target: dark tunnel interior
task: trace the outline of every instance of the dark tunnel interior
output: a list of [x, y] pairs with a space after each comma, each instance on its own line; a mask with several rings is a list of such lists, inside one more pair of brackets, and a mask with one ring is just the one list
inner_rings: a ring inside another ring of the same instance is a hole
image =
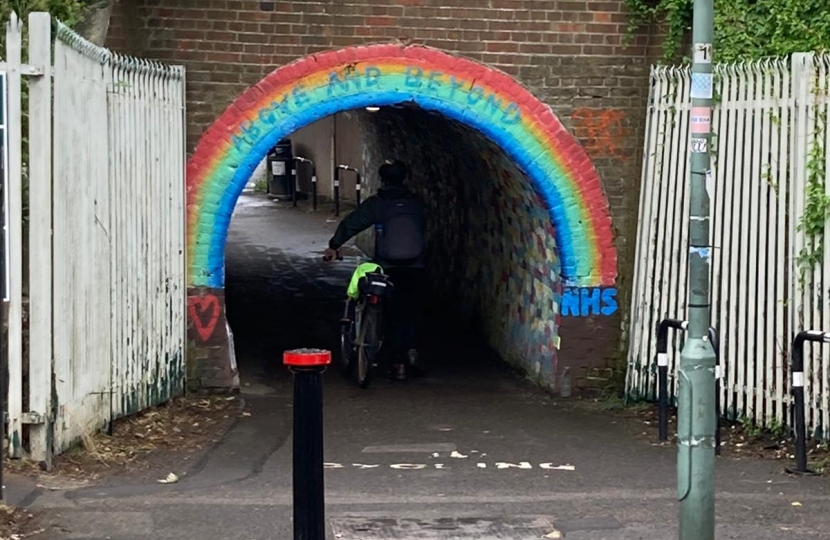
[[[344, 113], [359, 135], [360, 167], [364, 173], [364, 198], [378, 188], [377, 169], [387, 159], [401, 159], [409, 166], [408, 186], [426, 201], [428, 217], [427, 271], [430, 291], [420, 347], [426, 350], [459, 350], [501, 359], [543, 383], [555, 376], [559, 338], [559, 299], [561, 292], [558, 256], [553, 227], [545, 204], [530, 180], [498, 146], [473, 129], [436, 113], [405, 104], [372, 112], [361, 110]], [[297, 208], [243, 195], [236, 207], [227, 246], [227, 309], [243, 380], [247, 370], [262, 367], [271, 374], [279, 363], [279, 350], [309, 346], [337, 349], [337, 325], [348, 279], [359, 258], [351, 257], [335, 266], [321, 262], [321, 253], [337, 223], [328, 204], [312, 215], [308, 201], [302, 201]], [[372, 253], [372, 231], [361, 234], [355, 243], [366, 253]], [[444, 364], [459, 356], [432, 352]]]

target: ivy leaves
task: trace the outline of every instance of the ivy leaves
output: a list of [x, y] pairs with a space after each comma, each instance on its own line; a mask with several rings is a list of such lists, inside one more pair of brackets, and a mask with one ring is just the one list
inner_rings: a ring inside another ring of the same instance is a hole
[[[804, 286], [807, 273], [812, 272], [815, 266], [823, 262], [823, 239], [828, 218], [830, 218], [830, 197], [825, 193], [826, 161], [825, 145], [822, 137], [815, 137], [811, 145], [806, 166], [807, 170], [807, 179], [805, 193], [805, 204], [804, 211], [796, 228], [805, 235], [807, 242], [797, 255], [797, 260], [800, 272], [800, 283]], [[816, 133], [823, 134], [828, 127], [826, 113], [822, 110], [816, 117]]]
[[[714, 0], [714, 41], [715, 61], [721, 63], [749, 61], [772, 57], [785, 57], [796, 52], [830, 52], [830, 11], [827, 0]], [[826, 150], [823, 136], [816, 136], [812, 142], [806, 164], [807, 174], [804, 197], [805, 205], [797, 226], [806, 239], [805, 245], [796, 256], [802, 287], [807, 276], [823, 258], [823, 239], [830, 214], [830, 197], [825, 193], [826, 169]], [[665, 30], [663, 63], [674, 64], [678, 59], [692, 25], [693, 0], [625, 0], [629, 13], [629, 36], [648, 24], [657, 23]], [[823, 112], [819, 112], [816, 119], [815, 134], [823, 134], [828, 128], [828, 120]]]
[[[785, 56], [794, 52], [824, 51], [830, 49], [830, 12], [827, 8], [827, 0], [715, 0], [715, 59], [719, 62], [729, 62], [751, 60], [774, 56]], [[626, 0], [629, 13], [629, 33], [632, 34], [649, 23], [658, 22], [666, 28], [666, 36], [664, 42], [664, 63], [674, 63], [684, 43], [684, 39], [691, 28], [693, 0]]]

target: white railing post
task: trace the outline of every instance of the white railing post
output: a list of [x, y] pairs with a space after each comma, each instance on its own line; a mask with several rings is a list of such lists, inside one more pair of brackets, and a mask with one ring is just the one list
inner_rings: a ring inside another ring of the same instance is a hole
[[[180, 122], [178, 126], [180, 130], [179, 140], [181, 145], [177, 156], [180, 161], [180, 168], [182, 181], [177, 192], [177, 203], [174, 207], [180, 216], [176, 246], [178, 250], [178, 270], [175, 274], [175, 285], [179, 287], [179, 308], [178, 317], [180, 322], [179, 326], [178, 339], [181, 344], [180, 348], [182, 356], [180, 360], [182, 368], [182, 376], [183, 387], [187, 384], [187, 369], [185, 364], [187, 356], [187, 290], [186, 281], [189, 264], [187, 257], [186, 237], [187, 233], [187, 194], [186, 175], [187, 163], [185, 157], [187, 153], [187, 110], [186, 89], [187, 73], [184, 66], [179, 66], [181, 75], [179, 100], [180, 106]], [[176, 291], [175, 287], [171, 290]]]
[[[822, 92], [820, 96], [820, 113], [822, 120], [821, 127], [824, 132], [817, 135], [823, 139], [824, 161], [824, 188], [826, 197], [830, 197], [830, 127], [828, 123], [830, 119], [830, 56], [825, 54], [820, 56], [818, 60]], [[822, 328], [830, 331], [830, 220], [826, 220], [824, 225], [823, 238], [823, 255], [819, 296], [822, 307]], [[821, 377], [824, 382], [821, 403], [821, 424], [825, 430], [825, 437], [829, 437], [830, 421], [830, 385], [830, 344], [824, 344], [821, 349], [822, 355]]]
[[9, 144], [9, 171], [7, 220], [9, 228], [10, 267], [6, 270], [9, 274], [8, 347], [8, 368], [9, 374], [8, 403], [9, 425], [8, 432], [10, 457], [17, 458], [22, 456], [22, 378], [23, 372], [22, 347], [22, 171], [21, 82], [22, 23], [14, 12], [6, 26], [6, 47], [8, 74]]
[[51, 65], [51, 16], [47, 13], [38, 12], [29, 14], [29, 63], [43, 70], [44, 76], [30, 77], [29, 92], [29, 296], [30, 300], [29, 349], [29, 411], [37, 413], [43, 423], [32, 423], [30, 430], [31, 459], [51, 465], [50, 427], [52, 383], [52, 193]]

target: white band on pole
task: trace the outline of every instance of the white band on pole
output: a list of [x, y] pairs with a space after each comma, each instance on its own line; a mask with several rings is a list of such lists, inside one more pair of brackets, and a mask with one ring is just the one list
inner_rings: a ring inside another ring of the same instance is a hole
[[664, 367], [668, 366], [668, 355], [665, 353], [658, 353], [658, 366], [660, 367]]
[[804, 386], [804, 381], [803, 372], [793, 372], [792, 376], [793, 378], [793, 386], [795, 387], [799, 387], [799, 388]]

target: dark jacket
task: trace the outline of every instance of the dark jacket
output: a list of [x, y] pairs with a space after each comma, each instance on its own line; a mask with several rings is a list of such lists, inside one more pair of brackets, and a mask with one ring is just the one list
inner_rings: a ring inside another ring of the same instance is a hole
[[[417, 196], [401, 186], [390, 186], [380, 188], [376, 194], [368, 198], [357, 208], [342, 220], [329, 243], [330, 249], [338, 249], [355, 236], [367, 229], [379, 223], [381, 214], [381, 208], [386, 201], [404, 198], [415, 201], [423, 207], [422, 203]], [[423, 257], [414, 261], [409, 261], [404, 264], [378, 260], [377, 255], [374, 260], [384, 268], [398, 266], [416, 267], [423, 266]]]

